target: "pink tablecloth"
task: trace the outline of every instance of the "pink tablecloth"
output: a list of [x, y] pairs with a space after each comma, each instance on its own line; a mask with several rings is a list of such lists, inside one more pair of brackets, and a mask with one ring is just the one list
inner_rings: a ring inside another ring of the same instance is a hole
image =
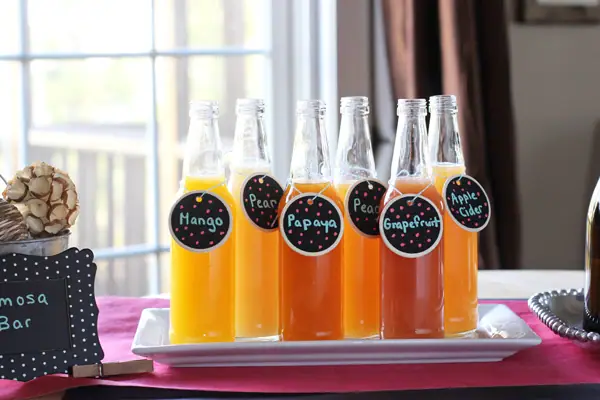
[[[32, 397], [85, 385], [139, 386], [175, 389], [250, 392], [337, 392], [467, 387], [600, 383], [600, 356], [555, 335], [544, 326], [529, 312], [525, 301], [507, 301], [507, 305], [527, 322], [544, 339], [541, 345], [525, 350], [501, 362], [489, 363], [360, 366], [278, 367], [184, 368], [169, 368], [155, 363], [155, 372], [151, 374], [103, 379], [75, 379], [62, 375], [48, 376], [25, 383], [10, 381], [0, 381], [0, 399], [15, 399]], [[168, 307], [168, 300], [120, 298], [99, 298], [100, 318], [99, 327], [101, 340], [106, 356], [104, 362], [129, 360], [137, 358], [129, 351], [141, 311], [146, 307]]]

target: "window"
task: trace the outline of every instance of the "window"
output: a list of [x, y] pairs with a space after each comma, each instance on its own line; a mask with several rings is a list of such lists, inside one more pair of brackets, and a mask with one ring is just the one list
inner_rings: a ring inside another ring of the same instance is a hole
[[219, 100], [221, 112], [220, 125], [225, 149], [231, 146], [235, 119], [234, 104], [237, 97], [263, 97], [269, 107], [267, 115], [276, 173], [282, 179], [286, 177], [292, 140], [293, 108], [296, 97], [313, 95], [300, 87], [312, 87], [311, 83], [293, 84], [296, 76], [315, 78], [297, 65], [292, 68], [291, 57], [315, 54], [314, 45], [303, 43], [304, 29], [311, 29], [310, 16], [317, 3], [285, 0], [1, 0], [0, 8], [0, 173], [9, 176], [27, 163], [42, 159], [69, 172], [78, 186], [82, 211], [71, 238], [71, 245], [94, 248], [98, 265], [97, 294], [144, 295], [168, 290], [169, 269], [167, 215], [178, 188], [182, 162], [182, 145], [188, 126], [187, 106], [191, 99], [210, 99]]

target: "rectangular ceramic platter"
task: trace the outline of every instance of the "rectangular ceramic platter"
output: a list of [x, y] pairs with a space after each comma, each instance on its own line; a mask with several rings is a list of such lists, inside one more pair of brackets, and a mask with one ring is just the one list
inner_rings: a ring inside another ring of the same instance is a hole
[[443, 339], [389, 340], [356, 340], [289, 342], [248, 342], [173, 345], [169, 344], [169, 309], [145, 309], [142, 314], [132, 346], [132, 353], [172, 367], [204, 367], [338, 365], [479, 362], [495, 362], [510, 356], [521, 350], [541, 343], [541, 339], [531, 330], [525, 322], [504, 305], [484, 304], [479, 306], [480, 322], [476, 338]]

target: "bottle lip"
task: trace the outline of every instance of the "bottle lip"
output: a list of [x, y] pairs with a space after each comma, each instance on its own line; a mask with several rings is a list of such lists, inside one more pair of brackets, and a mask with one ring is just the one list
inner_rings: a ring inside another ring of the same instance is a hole
[[316, 99], [308, 99], [306, 100], [298, 100], [296, 104], [296, 113], [300, 115], [318, 115], [323, 114], [326, 110], [326, 105], [324, 101]]
[[214, 118], [218, 117], [219, 113], [219, 105], [217, 101], [209, 100], [195, 100], [189, 102], [189, 117], [202, 118]]
[[263, 99], [255, 98], [238, 98], [236, 101], [236, 114], [241, 115], [250, 115], [259, 116], [263, 114], [265, 109], [265, 103]]
[[340, 114], [354, 114], [365, 115], [369, 114], [370, 110], [369, 105], [369, 101], [368, 97], [364, 96], [349, 96], [340, 98]]
[[429, 97], [429, 109], [430, 113], [437, 112], [457, 112], [457, 103], [456, 96], [452, 95], [437, 95]]
[[397, 116], [408, 113], [422, 115], [427, 115], [427, 103], [426, 99], [397, 99]]

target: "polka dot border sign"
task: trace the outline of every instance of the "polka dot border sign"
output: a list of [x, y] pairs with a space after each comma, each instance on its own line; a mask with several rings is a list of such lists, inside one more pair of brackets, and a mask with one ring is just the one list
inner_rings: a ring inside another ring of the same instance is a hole
[[66, 375], [74, 365], [87, 365], [99, 363], [105, 357], [99, 340], [97, 322], [99, 312], [95, 298], [94, 285], [97, 268], [93, 261], [94, 255], [91, 250], [72, 248], [55, 256], [44, 257], [16, 254], [0, 255], [0, 284], [36, 282], [47, 280], [65, 279], [66, 283], [65, 303], [69, 324], [67, 331], [70, 336], [70, 348], [58, 350], [8, 354], [0, 354], [0, 379], [28, 381], [41, 376], [61, 373]]

